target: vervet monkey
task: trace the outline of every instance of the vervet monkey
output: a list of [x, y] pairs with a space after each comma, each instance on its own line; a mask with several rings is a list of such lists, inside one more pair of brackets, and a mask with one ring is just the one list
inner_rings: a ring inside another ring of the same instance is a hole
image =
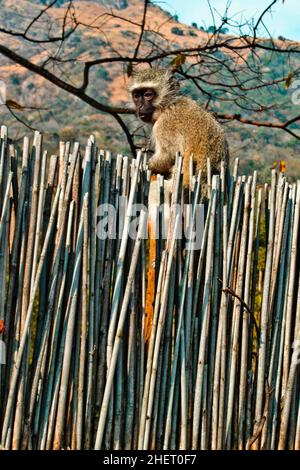
[[183, 156], [183, 186], [189, 186], [190, 158], [192, 156], [196, 173], [202, 169], [202, 180], [205, 181], [207, 164], [207, 158], [210, 158], [212, 173], [219, 173], [222, 159], [228, 167], [228, 145], [222, 128], [214, 116], [205, 110], [196, 102], [191, 99], [180, 94], [178, 81], [173, 78], [171, 70], [163, 69], [148, 69], [134, 72], [129, 85], [129, 89], [135, 106], [137, 116], [143, 121], [153, 125], [152, 136], [155, 152], [148, 162], [148, 167], [153, 173], [168, 174], [174, 165], [177, 151]]

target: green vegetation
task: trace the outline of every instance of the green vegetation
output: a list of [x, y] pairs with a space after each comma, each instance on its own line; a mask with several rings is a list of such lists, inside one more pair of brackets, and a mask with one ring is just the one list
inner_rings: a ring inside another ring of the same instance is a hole
[[214, 33], [218, 32], [222, 34], [228, 34], [229, 30], [228, 28], [224, 27], [220, 28], [213, 25], [212, 25], [207, 28], [205, 28], [202, 26], [199, 27], [197, 23], [192, 21], [191, 26], [202, 31], [204, 31], [211, 34], [216, 34]]
[[184, 36], [184, 32], [181, 28], [177, 27], [172, 27], [171, 29], [171, 33], [172, 33], [179, 36]]
[[122, 31], [122, 35], [125, 37], [130, 38], [134, 38], [138, 35], [134, 32], [130, 31]]
[[[261, 50], [258, 57], [247, 56], [247, 62], [252, 70], [260, 70], [261, 77], [264, 82], [277, 80], [278, 85], [267, 88], [257, 88], [257, 80], [250, 80], [246, 72], [239, 72], [238, 80], [246, 83], [247, 93], [238, 95], [235, 102], [229, 100], [230, 96], [226, 91], [226, 86], [235, 85], [231, 73], [225, 66], [217, 76], [209, 76], [212, 65], [209, 70], [206, 65], [209, 60], [208, 56], [197, 72], [204, 75], [204, 80], [199, 80], [200, 90], [191, 82], [184, 80], [181, 85], [182, 92], [206, 107], [208, 101], [208, 109], [220, 114], [230, 114], [239, 113], [245, 118], [261, 121], [272, 121], [283, 122], [299, 114], [300, 107], [292, 103], [291, 96], [294, 90], [289, 87], [293, 77], [293, 71], [299, 68], [300, 58], [295, 55], [288, 60], [284, 54], [276, 54]], [[71, 136], [79, 133], [84, 137], [95, 131], [103, 147], [123, 148], [125, 152], [129, 151], [127, 142], [121, 130], [110, 116], [101, 114], [78, 99], [58, 89], [31, 73], [14, 69], [7, 82], [8, 98], [28, 107], [39, 106], [48, 110], [39, 112], [34, 110], [15, 111], [18, 116], [33, 127], [43, 131], [47, 143], [56, 152], [60, 132]], [[284, 131], [261, 127], [248, 126], [232, 121], [223, 122], [228, 138], [232, 160], [239, 156], [242, 173], [248, 174], [256, 168], [260, 181], [269, 179], [269, 168], [273, 166], [274, 160], [286, 160], [286, 174], [292, 181], [300, 176], [300, 142]], [[63, 68], [65, 73], [76, 86], [80, 86], [82, 79], [82, 61], [90, 57], [109, 56], [109, 45], [104, 35], [83, 35], [80, 29], [67, 39], [61, 48], [63, 58], [72, 60], [69, 65], [63, 65], [56, 68], [58, 75]], [[124, 70], [122, 66], [118, 67], [113, 64], [91, 68], [88, 94], [106, 104], [111, 102], [110, 85]], [[190, 28], [184, 29], [177, 25], [172, 28], [173, 38], [173, 45], [179, 48], [184, 39], [188, 44], [188, 38], [200, 36], [204, 28], [193, 22]], [[26, 130], [3, 105], [0, 109], [0, 122], [9, 126], [13, 135], [21, 136]], [[138, 36], [135, 32], [123, 29], [118, 32], [124, 37], [124, 44], [136, 40]], [[143, 39], [147, 47], [157, 40], [155, 31], [145, 31]], [[220, 51], [213, 51], [207, 54], [221, 62], [228, 60], [228, 56]], [[1, 14], [7, 23], [12, 27], [13, 13], [7, 9], [2, 9]], [[34, 46], [26, 44], [24, 51], [29, 58], [37, 52]], [[134, 130], [137, 125], [134, 117], [125, 116], [124, 121]], [[167, 47], [167, 43], [161, 38], [160, 48]], [[159, 65], [170, 66], [170, 58]], [[221, 82], [224, 86], [210, 85], [210, 82]], [[264, 109], [260, 112], [255, 103], [260, 103]], [[277, 107], [266, 110], [273, 102]], [[205, 31], [213, 31], [213, 27], [209, 26]], [[300, 129], [299, 124], [295, 124], [294, 129]], [[209, 101], [209, 93], [213, 95]], [[280, 35], [280, 41], [285, 39]], [[290, 80], [283, 79], [290, 76]], [[222, 34], [227, 32], [221, 29]]]
[[214, 33], [218, 32], [222, 34], [228, 34], [229, 30], [229, 29], [224, 27], [220, 28], [217, 27], [213, 25], [207, 28], [207, 32], [211, 34], [216, 34]]
[[12, 75], [11, 78], [11, 83], [15, 86], [16, 86], [20, 85], [21, 81], [19, 76], [17, 75]]

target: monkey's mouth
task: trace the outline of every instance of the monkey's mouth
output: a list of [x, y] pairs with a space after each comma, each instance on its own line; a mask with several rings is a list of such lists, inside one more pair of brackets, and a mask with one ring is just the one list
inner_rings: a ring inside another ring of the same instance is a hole
[[152, 113], [148, 113], [146, 114], [139, 114], [138, 116], [143, 122], [150, 123], [152, 120]]

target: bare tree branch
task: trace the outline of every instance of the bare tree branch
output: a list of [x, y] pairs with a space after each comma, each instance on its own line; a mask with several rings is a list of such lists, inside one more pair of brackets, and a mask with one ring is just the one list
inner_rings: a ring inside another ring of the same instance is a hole
[[[90, 75], [93, 68], [104, 69], [110, 64], [123, 66], [123, 70], [128, 70], [143, 63], [152, 66], [174, 64], [178, 55], [185, 58], [184, 65], [177, 66], [177, 72], [182, 82], [193, 86], [206, 101], [206, 108], [214, 112], [219, 119], [226, 121], [236, 121], [242, 124], [273, 129], [280, 129], [298, 140], [300, 136], [293, 126], [300, 121], [300, 115], [285, 120], [281, 115], [275, 121], [269, 111], [281, 106], [272, 99], [272, 92], [279, 86], [300, 75], [300, 67], [295, 67], [290, 59], [300, 53], [299, 44], [291, 41], [275, 41], [270, 38], [258, 38], [259, 25], [264, 26], [264, 18], [279, 0], [270, 1], [253, 26], [249, 21], [241, 22], [229, 17], [229, 2], [223, 16], [209, 4], [214, 24], [214, 34], [202, 34], [199, 43], [192, 47], [179, 47], [166, 38], [161, 30], [162, 25], [158, 25], [155, 30], [151, 29], [148, 19], [148, 12], [151, 7], [149, 0], [145, 0], [139, 21], [119, 15], [112, 10], [95, 16], [88, 24], [77, 17], [76, 5], [69, 1], [61, 19], [52, 21], [50, 13], [52, 7], [56, 6], [58, 0], [52, 0], [47, 6], [39, 11], [21, 31], [1, 26], [0, 31], [7, 37], [19, 37], [24, 44], [29, 43], [39, 51], [43, 48], [43, 62], [39, 64], [32, 58], [25, 58], [23, 53], [13, 49], [9, 44], [0, 43], [0, 53], [8, 59], [45, 79], [57, 87], [78, 98], [100, 112], [111, 115], [118, 123], [124, 132], [133, 153], [135, 148], [133, 140], [134, 131], [131, 133], [126, 122], [120, 115], [132, 115], [133, 111], [123, 106], [114, 106], [104, 103], [87, 90], [91, 82]], [[66, 44], [73, 34], [89, 29], [106, 36], [104, 29], [111, 19], [117, 19], [124, 28], [124, 33], [128, 25], [139, 30], [134, 43], [132, 55], [124, 54], [107, 40], [101, 52], [87, 51], [87, 60], [81, 56], [66, 51]], [[266, 75], [262, 58], [262, 51], [285, 55], [290, 68], [282, 77]], [[47, 37], [43, 26], [43, 36], [33, 37], [30, 33], [34, 26], [38, 27], [44, 16], [49, 17], [49, 25]], [[237, 28], [240, 34], [236, 36], [224, 34], [223, 30], [224, 24]], [[251, 92], [260, 90], [270, 94], [270, 99], [267, 103], [257, 94]], [[215, 101], [223, 102], [225, 108], [224, 112], [214, 109]], [[263, 119], [251, 118], [254, 113], [264, 114], [270, 118]], [[60, 29], [60, 34], [51, 34], [53, 24]], [[76, 67], [76, 84], [82, 78], [81, 85], [75, 85], [74, 76], [74, 67]], [[252, 29], [252, 35], [242, 32], [245, 27]], [[215, 13], [220, 16], [219, 26], [217, 26]], [[228, 104], [232, 104], [232, 112], [228, 113]], [[163, 25], [173, 20], [170, 16]], [[53, 50], [57, 43], [57, 50]]]
[[219, 119], [228, 120], [235, 120], [240, 122], [246, 124], [258, 127], [264, 127], [283, 130], [291, 135], [300, 141], [300, 136], [293, 132], [289, 127], [290, 125], [300, 121], [300, 115], [297, 116], [283, 123], [273, 122], [261, 121], [257, 121], [245, 118], [238, 114], [217, 114]]

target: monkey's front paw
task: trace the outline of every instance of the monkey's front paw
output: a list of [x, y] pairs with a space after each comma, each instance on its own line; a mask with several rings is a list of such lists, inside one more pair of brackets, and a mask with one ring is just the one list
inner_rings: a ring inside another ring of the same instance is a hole
[[148, 169], [151, 170], [152, 173], [156, 174], [160, 174], [164, 175], [169, 174], [170, 168], [168, 164], [162, 158], [152, 157], [148, 162]]

